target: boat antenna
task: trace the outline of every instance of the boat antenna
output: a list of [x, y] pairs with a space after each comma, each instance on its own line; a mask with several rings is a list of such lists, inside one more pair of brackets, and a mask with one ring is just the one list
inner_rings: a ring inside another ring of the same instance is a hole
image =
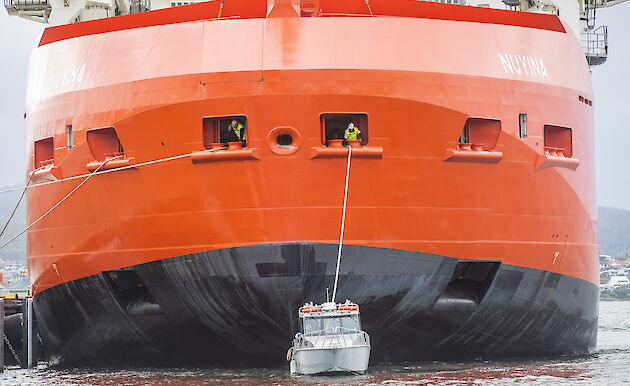
[[337, 260], [335, 278], [332, 299], [332, 301], [334, 304], [337, 290], [339, 273], [342, 250], [343, 237], [344, 233], [347, 203], [349, 180], [350, 166], [352, 147], [348, 145], [348, 151], [347, 166], [345, 184], [344, 196], [343, 205], [341, 226], [339, 243]]
[[327, 286], [326, 291], [326, 302], [329, 302], [330, 301], [329, 296], [329, 289]]

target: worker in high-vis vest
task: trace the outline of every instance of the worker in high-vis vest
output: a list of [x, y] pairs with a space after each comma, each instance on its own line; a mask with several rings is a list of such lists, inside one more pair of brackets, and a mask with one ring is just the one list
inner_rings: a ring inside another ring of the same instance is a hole
[[358, 140], [361, 133], [361, 131], [356, 127], [355, 127], [354, 123], [349, 123], [349, 124], [344, 134], [344, 139], [349, 140]]
[[245, 130], [244, 125], [239, 122], [236, 120], [232, 120], [231, 124], [229, 127], [230, 130], [232, 130], [238, 139], [238, 141], [240, 141], [245, 142], [246, 138], [245, 137]]

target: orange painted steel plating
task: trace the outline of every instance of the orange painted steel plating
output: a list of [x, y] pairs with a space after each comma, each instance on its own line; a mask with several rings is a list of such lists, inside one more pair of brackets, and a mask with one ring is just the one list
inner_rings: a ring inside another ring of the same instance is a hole
[[[82, 23], [58, 28], [66, 32], [53, 39], [49, 28], [33, 53], [27, 95], [27, 145], [30, 172], [33, 168], [33, 141], [54, 136], [56, 172], [60, 178], [86, 173], [93, 159], [88, 145], [66, 149], [64, 127], [72, 123], [77, 145], [85, 141], [86, 129], [114, 126], [128, 157], [139, 163], [203, 150], [202, 117], [207, 116], [247, 116], [247, 145], [252, 157], [192, 157], [96, 176], [28, 233], [28, 261], [35, 292], [100, 272], [195, 252], [263, 243], [302, 241], [337, 243], [347, 150], [336, 155], [322, 144], [321, 113], [365, 112], [370, 122], [368, 147], [353, 151], [353, 166], [344, 243], [425, 252], [472, 260], [500, 260], [508, 264], [555, 272], [598, 283], [593, 157], [593, 108], [579, 101], [577, 94], [592, 99], [589, 70], [575, 36], [549, 28], [531, 28], [503, 23], [456, 21], [433, 18], [377, 17], [267, 18], [263, 15], [244, 20], [197, 20], [79, 34], [88, 27]], [[468, 116], [502, 121], [493, 163], [445, 158], [445, 153], [459, 154], [458, 139]], [[537, 163], [544, 150], [544, 124], [573, 128], [573, 159], [580, 160], [577, 168], [554, 164], [537, 170]], [[28, 189], [28, 223], [46, 211], [77, 185], [74, 180]], [[277, 127], [296, 129], [301, 137], [295, 153], [274, 152], [266, 138]], [[519, 113], [528, 113], [528, 138], [518, 138]], [[532, 71], [531, 62], [544, 63], [547, 77]], [[385, 14], [382, 2], [370, 1], [374, 14]], [[495, 10], [473, 9], [476, 17], [497, 15]], [[101, 26], [134, 18], [97, 21]], [[227, 1], [223, 16], [232, 15]], [[360, 158], [361, 150], [376, 156]], [[510, 69], [500, 60], [508, 57]], [[421, 7], [445, 7], [435, 3]]]

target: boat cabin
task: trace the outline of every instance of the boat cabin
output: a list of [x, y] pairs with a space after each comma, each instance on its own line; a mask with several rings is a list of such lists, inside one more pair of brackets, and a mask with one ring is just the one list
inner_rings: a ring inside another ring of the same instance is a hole
[[320, 305], [306, 304], [299, 309], [300, 329], [305, 336], [312, 335], [354, 333], [361, 330], [361, 325], [358, 305], [347, 300], [346, 303], [340, 304], [329, 302]]

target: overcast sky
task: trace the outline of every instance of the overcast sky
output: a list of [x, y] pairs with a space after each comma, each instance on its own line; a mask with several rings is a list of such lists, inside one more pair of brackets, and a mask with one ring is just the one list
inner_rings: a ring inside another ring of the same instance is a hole
[[[624, 157], [630, 150], [630, 138], [627, 134], [630, 130], [630, 13], [630, 1], [611, 8], [597, 10], [597, 22], [601, 25], [609, 25], [609, 57], [607, 63], [592, 69], [593, 75], [594, 101], [596, 129], [596, 157], [598, 205], [630, 209], [630, 157]], [[31, 49], [41, 33], [44, 25], [7, 15], [4, 9], [0, 9], [0, 186], [13, 185], [24, 182], [25, 150], [23, 130], [23, 109], [27, 64]]]
[[596, 166], [597, 176], [596, 181], [598, 202], [599, 206], [609, 206], [630, 209], [630, 158], [626, 158], [624, 154], [630, 153], [626, 141], [630, 126], [629, 120], [630, 104], [630, 1], [612, 7], [597, 10], [597, 22], [601, 25], [607, 25], [609, 38], [609, 55], [606, 64], [592, 68], [592, 80], [594, 92], [594, 99], [596, 131]]
[[0, 186], [11, 185], [24, 182], [25, 164], [24, 128], [23, 122], [26, 76], [29, 56], [32, 48], [44, 28], [43, 24], [26, 20], [21, 18], [8, 16], [4, 7], [0, 5]]

